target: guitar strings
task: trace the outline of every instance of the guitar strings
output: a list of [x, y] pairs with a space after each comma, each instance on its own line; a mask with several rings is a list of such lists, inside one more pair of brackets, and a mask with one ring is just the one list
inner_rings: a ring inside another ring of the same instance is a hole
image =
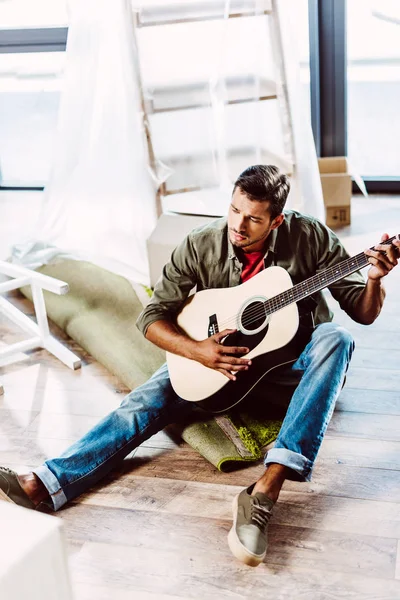
[[[243, 325], [246, 327], [250, 325], [263, 317], [267, 318], [271, 313], [266, 312], [264, 307], [268, 302], [273, 303], [274, 300], [286, 292], [291, 291], [293, 294], [293, 289], [303, 284], [306, 285], [306, 291], [309, 292], [308, 285], [305, 281], [298, 284], [273, 297], [262, 303], [264, 308], [256, 307], [250, 309], [243, 320]], [[219, 326], [223, 329], [229, 328], [236, 328], [238, 319], [240, 317], [240, 313], [235, 314], [222, 322]], [[354, 261], [356, 262], [361, 259], [365, 259], [365, 253], [361, 253], [353, 257], [346, 259], [343, 263]], [[327, 273], [330, 270], [343, 268], [340, 263], [328, 268], [327, 270], [313, 277], [318, 278], [324, 273], [327, 278]], [[280, 304], [276, 299], [277, 305], [271, 307], [276, 309], [283, 308], [297, 301], [291, 299], [288, 305], [287, 303]], [[381, 243], [387, 245], [397, 238], [394, 236]], [[366, 264], [357, 266], [360, 268], [367, 266], [368, 262]], [[345, 277], [347, 275], [352, 273], [348, 273], [342, 276]], [[330, 283], [333, 283], [337, 280], [335, 279]], [[277, 312], [275, 309], [271, 312]], [[371, 247], [372, 250], [375, 247]]]
[[[274, 312], [278, 311], [274, 310], [270, 313], [266, 312], [265, 308], [256, 307], [250, 310], [242, 320], [243, 326], [247, 327], [258, 320], [262, 318], [266, 318]], [[240, 313], [236, 313], [238, 314], [227, 319], [220, 324], [221, 330], [228, 328], [236, 328], [237, 322], [240, 317]], [[288, 305], [284, 304], [279, 308], [283, 308]], [[267, 304], [265, 302], [263, 305]], [[290, 303], [297, 302], [295, 301]]]
[[[271, 313], [266, 312], [265, 308], [265, 304], [269, 302], [273, 302], [277, 298], [286, 292], [281, 293], [275, 296], [262, 303], [263, 305], [263, 309], [258, 306], [251, 309], [248, 312], [245, 319], [243, 319], [243, 324], [246, 328], [249, 324], [250, 325], [263, 317], [267, 318]], [[235, 314], [237, 315], [233, 315], [221, 323], [220, 326], [222, 330], [228, 328], [236, 328], [238, 319], [240, 318], [240, 313]], [[357, 261], [365, 258], [365, 253], [360, 253], [360, 254], [345, 260], [342, 262], [353, 261]], [[391, 243], [396, 237], [395, 235], [387, 240], [381, 243], [386, 245]], [[285, 303], [283, 304], [278, 303], [275, 307], [273, 306], [271, 307], [279, 310], [278, 306], [283, 308], [289, 305]], [[331, 269], [343, 268], [338, 264], [326, 269], [325, 273]], [[359, 269], [367, 266], [368, 262], [363, 265], [359, 265]], [[309, 292], [307, 282], [301, 282], [307, 286], [306, 290]], [[297, 300], [290, 300], [289, 304], [299, 301]], [[289, 290], [284, 290], [287, 292], [293, 290], [293, 288], [289, 288]], [[342, 276], [345, 277], [347, 275], [352, 273], [348, 273]], [[301, 283], [294, 286], [295, 287], [302, 284]], [[324, 272], [317, 275], [321, 276]], [[275, 309], [271, 312], [277, 312]], [[335, 283], [334, 279], [331, 283]], [[274, 302], [278, 302], [277, 300]], [[373, 249], [374, 247], [370, 248]]]
[[[306, 287], [301, 288], [301, 292], [310, 292], [309, 285], [302, 282], [277, 295], [270, 298], [263, 302], [255, 300], [254, 303], [258, 305], [250, 309], [246, 314], [242, 321], [244, 326], [250, 325], [263, 317], [267, 317], [278, 310], [298, 301], [300, 298], [293, 300], [293, 296], [296, 294], [295, 287], [299, 286], [303, 283]], [[230, 317], [222, 322], [221, 322], [220, 326], [222, 330], [226, 328], [234, 328], [228, 325], [236, 325], [237, 321], [240, 316], [240, 312], [235, 315]], [[279, 302], [278, 297], [282, 296], [286, 293], [291, 294], [285, 301]], [[268, 303], [271, 304], [272, 311], [268, 313], [265, 307]], [[262, 303], [262, 307], [258, 306]]]
[[[270, 298], [263, 302], [254, 300], [254, 303], [258, 305], [248, 311], [242, 321], [243, 325], [247, 327], [264, 317], [266, 319], [269, 315], [298, 301], [302, 298], [292, 299], [296, 294], [296, 290], [294, 290], [297, 286], [306, 285], [302, 288], [297, 289], [302, 293], [306, 290], [307, 294], [312, 293], [309, 284], [302, 282], [277, 295]], [[228, 328], [237, 328], [237, 322], [240, 317], [240, 312], [232, 316], [220, 323], [221, 330]], [[291, 293], [288, 298], [279, 302], [277, 298], [284, 295], [286, 293]], [[268, 312], [265, 307], [268, 303], [271, 304], [272, 311]], [[258, 306], [261, 302], [262, 307]], [[314, 289], [313, 291], [318, 291]]]

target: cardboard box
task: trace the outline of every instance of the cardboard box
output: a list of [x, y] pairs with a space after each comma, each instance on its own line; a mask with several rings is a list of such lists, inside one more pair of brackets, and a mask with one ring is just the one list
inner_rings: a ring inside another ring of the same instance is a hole
[[326, 224], [330, 227], [337, 227], [350, 224], [351, 220], [351, 199], [352, 181], [351, 176], [348, 171], [348, 165], [346, 157], [325, 157], [318, 160], [322, 188], [326, 214]]
[[348, 206], [325, 207], [326, 219], [326, 225], [331, 228], [340, 227], [351, 224], [351, 205], [346, 205]]
[[183, 239], [189, 232], [195, 228], [206, 224], [215, 220], [214, 217], [191, 215], [185, 215], [173, 213], [164, 213], [160, 217], [155, 228], [147, 241], [147, 248], [150, 271], [150, 283], [153, 288], [161, 274], [164, 266], [169, 259], [173, 250]]

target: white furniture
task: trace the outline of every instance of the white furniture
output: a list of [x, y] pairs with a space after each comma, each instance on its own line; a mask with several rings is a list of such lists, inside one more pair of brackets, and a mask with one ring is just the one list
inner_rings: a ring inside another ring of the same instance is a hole
[[165, 264], [169, 259], [173, 250], [192, 229], [205, 225], [214, 220], [213, 218], [194, 215], [182, 215], [174, 213], [162, 214], [157, 223], [156, 227], [147, 241], [147, 246], [149, 259], [150, 277], [150, 286], [154, 286], [161, 274]]
[[0, 570], [0, 597], [4, 600], [73, 600], [72, 592], [69, 578], [67, 557], [61, 520], [57, 518], [46, 515], [5, 502], [0, 502], [1, 553]]
[[[41, 347], [47, 350], [72, 369], [78, 369], [81, 365], [81, 360], [50, 334], [43, 294], [43, 289], [59, 295], [68, 293], [68, 287], [67, 283], [26, 268], [0, 260], [0, 275], [4, 275], [11, 279], [0, 282], [0, 314], [5, 315], [30, 335], [28, 339], [0, 348], [0, 365], [2, 360], [18, 353]], [[29, 284], [32, 289], [32, 293], [37, 323], [32, 320], [1, 295], [9, 291], [21, 288]], [[0, 395], [4, 390], [0, 381]]]

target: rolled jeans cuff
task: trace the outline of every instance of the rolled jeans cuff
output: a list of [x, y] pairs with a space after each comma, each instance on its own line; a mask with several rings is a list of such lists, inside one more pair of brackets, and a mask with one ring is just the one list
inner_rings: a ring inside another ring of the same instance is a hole
[[46, 465], [43, 465], [33, 470], [33, 473], [37, 475], [47, 489], [49, 493], [55, 512], [60, 508], [67, 503], [67, 499], [62, 489], [58, 480], [55, 476]]
[[264, 462], [265, 466], [272, 463], [280, 464], [286, 466], [294, 472], [286, 478], [298, 481], [310, 481], [312, 473], [313, 463], [303, 455], [284, 448], [275, 447], [269, 450], [265, 456]]

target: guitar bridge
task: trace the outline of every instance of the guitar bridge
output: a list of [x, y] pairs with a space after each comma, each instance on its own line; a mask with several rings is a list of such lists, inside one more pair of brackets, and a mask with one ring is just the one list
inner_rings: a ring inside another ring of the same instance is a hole
[[208, 338], [215, 334], [219, 332], [219, 328], [217, 320], [216, 314], [209, 316], [208, 334]]

